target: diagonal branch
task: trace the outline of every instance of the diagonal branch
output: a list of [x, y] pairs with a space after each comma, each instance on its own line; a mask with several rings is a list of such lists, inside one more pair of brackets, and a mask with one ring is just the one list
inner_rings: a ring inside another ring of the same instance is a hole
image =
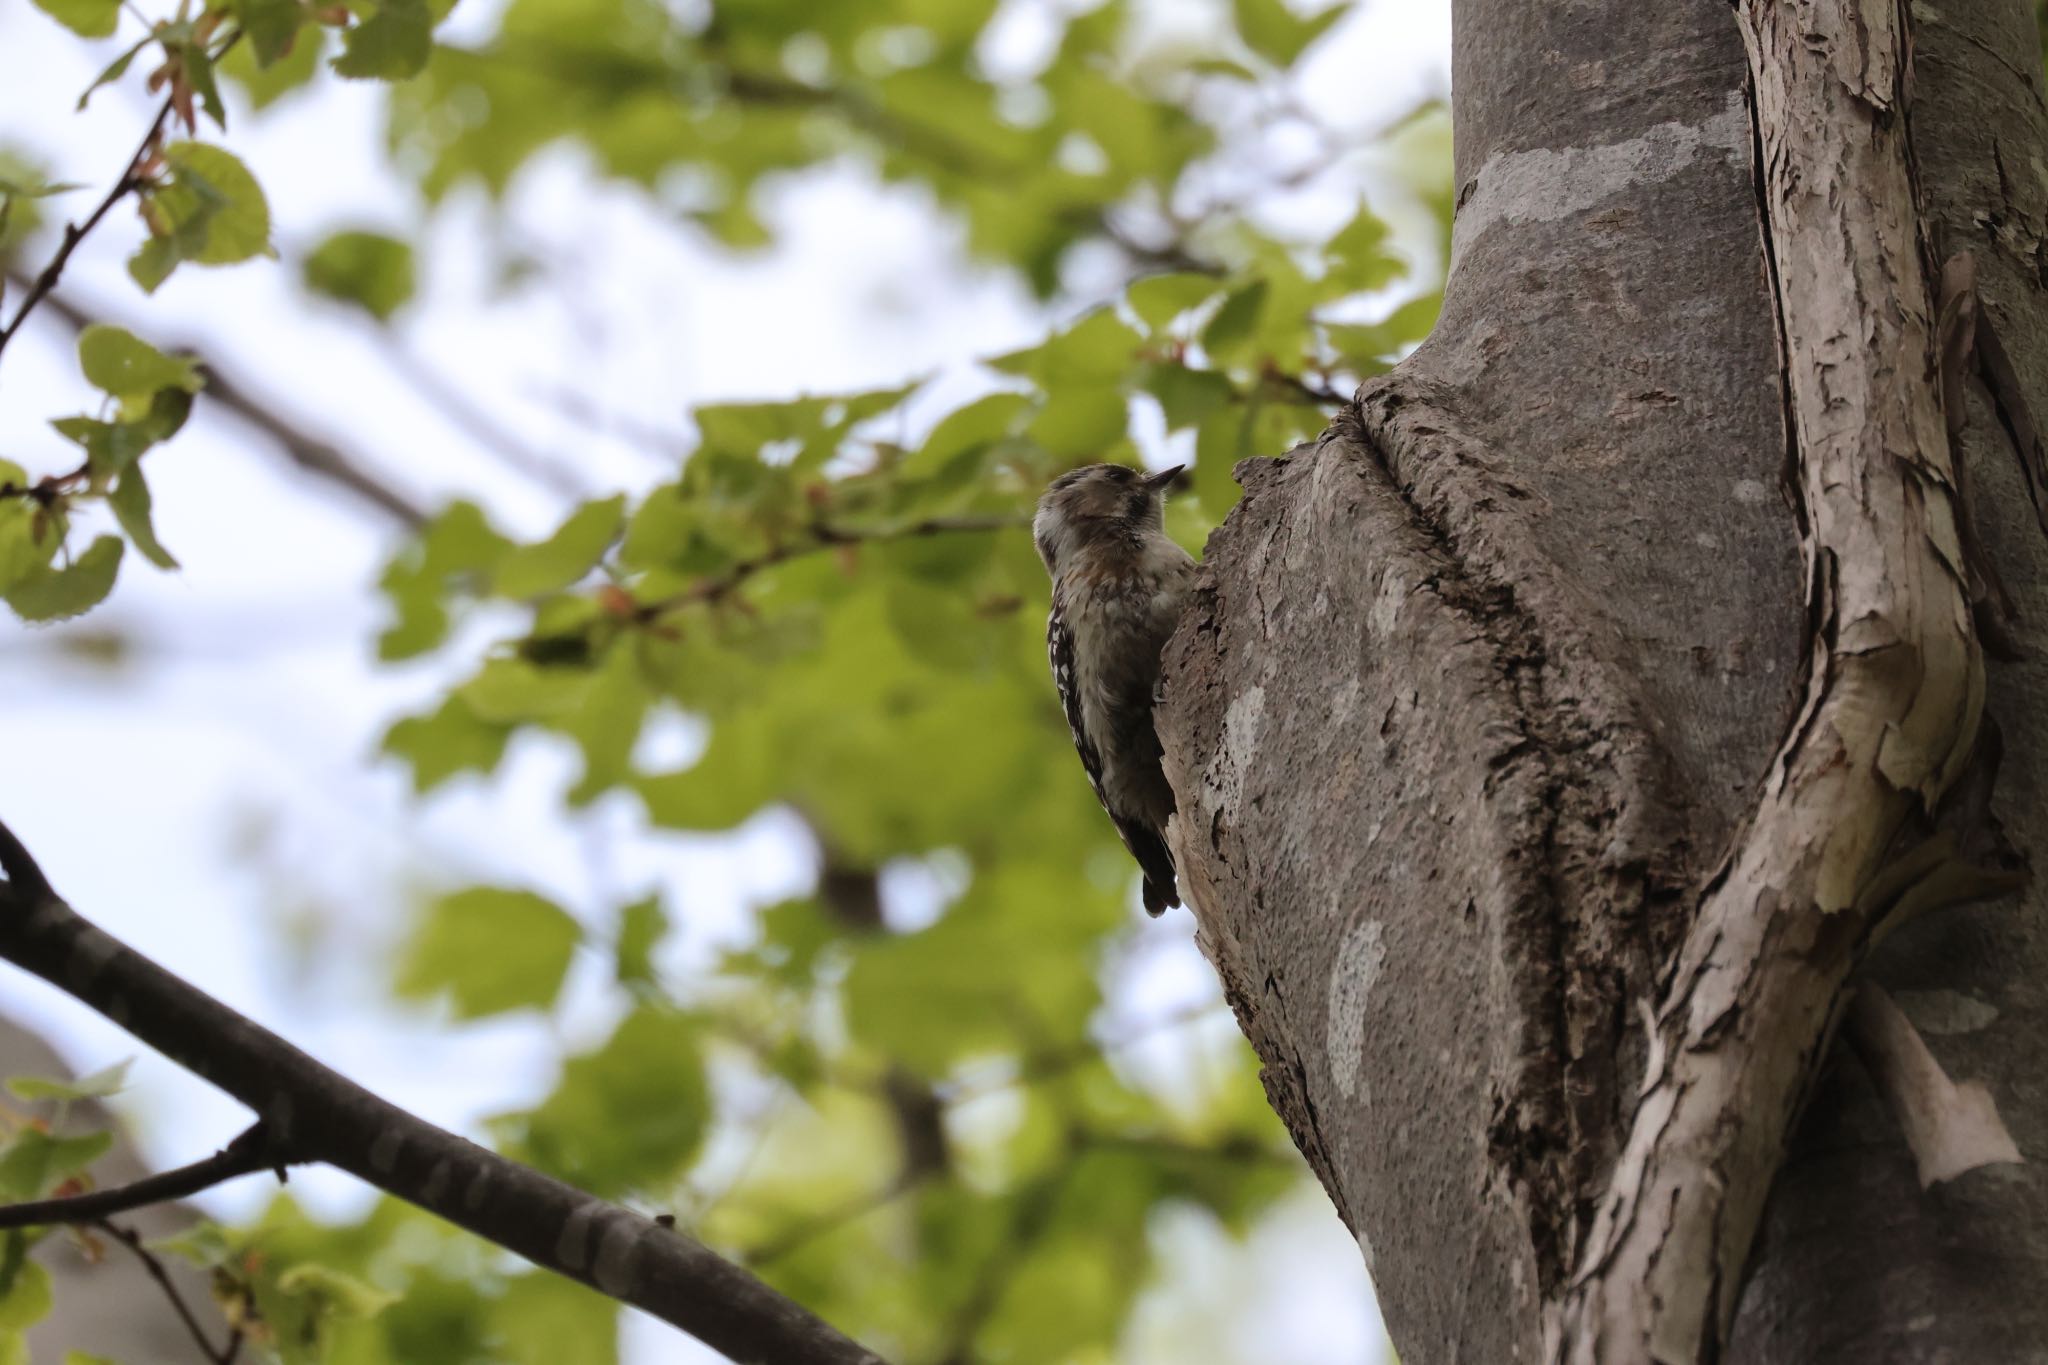
[[269, 1139], [299, 1160], [325, 1162], [513, 1252], [682, 1329], [736, 1360], [811, 1365], [880, 1365], [880, 1358], [748, 1273], [675, 1230], [443, 1131], [364, 1089], [87, 922], [61, 900], [22, 843], [0, 822], [0, 956], [59, 987], [256, 1112]]
[[49, 296], [61, 277], [75, 249], [98, 225], [118, 202], [144, 183], [142, 169], [152, 156], [175, 103], [175, 97], [165, 100], [120, 176], [104, 198], [82, 224], [66, 224], [57, 250], [41, 272], [26, 284], [26, 292], [10, 321], [0, 328], [0, 353], [20, 331], [29, 314]]
[[[274, 407], [254, 395], [247, 381], [191, 346], [174, 345], [170, 348], [193, 355], [204, 375], [206, 398], [264, 436], [293, 464], [314, 477], [333, 483], [409, 530], [419, 529], [429, 516], [419, 504], [331, 442], [312, 433], [278, 413]], [[47, 310], [75, 334], [108, 319], [66, 296], [51, 294], [45, 299]]]
[[121, 1186], [76, 1195], [0, 1206], [0, 1230], [63, 1224], [97, 1223], [116, 1214], [182, 1199], [232, 1179], [266, 1170], [281, 1170], [294, 1159], [274, 1144], [260, 1122], [210, 1157]]
[[231, 1325], [224, 1346], [215, 1348], [190, 1305], [159, 1257], [145, 1245], [140, 1235], [132, 1229], [107, 1221], [100, 1221], [97, 1225], [102, 1231], [127, 1248], [135, 1255], [152, 1281], [158, 1285], [201, 1353], [214, 1365], [233, 1365], [239, 1356], [245, 1334], [240, 1326]]

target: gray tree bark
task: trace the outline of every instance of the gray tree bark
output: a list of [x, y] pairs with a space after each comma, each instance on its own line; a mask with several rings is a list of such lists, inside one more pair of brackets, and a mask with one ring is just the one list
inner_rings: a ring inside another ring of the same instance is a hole
[[2024, 1], [1726, 0], [1457, 0], [1454, 69], [1459, 207], [1444, 311], [1432, 340], [1290, 458], [1241, 466], [1247, 497], [1209, 544], [1203, 589], [1170, 648], [1159, 722], [1181, 811], [1172, 836], [1201, 934], [1291, 1130], [1362, 1246], [1403, 1361], [2048, 1361], [2048, 955], [2041, 893], [2012, 851], [2048, 848], [2048, 522], [2038, 418], [2048, 417], [2048, 139], [2037, 32]]

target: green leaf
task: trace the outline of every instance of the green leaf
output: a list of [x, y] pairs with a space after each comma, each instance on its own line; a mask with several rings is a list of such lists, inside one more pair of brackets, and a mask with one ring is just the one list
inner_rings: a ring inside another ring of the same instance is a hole
[[46, 1196], [54, 1187], [84, 1171], [109, 1150], [112, 1144], [112, 1134], [105, 1131], [58, 1138], [39, 1128], [27, 1127], [18, 1130], [0, 1154], [0, 1191], [12, 1202], [35, 1200]]
[[1290, 67], [1305, 49], [1346, 12], [1347, 6], [1337, 4], [1308, 19], [1298, 18], [1282, 0], [1232, 0], [1240, 35], [1255, 52], [1280, 67]]
[[233, 0], [234, 11], [259, 67], [269, 67], [290, 53], [302, 25], [308, 16], [302, 0]]
[[490, 1312], [496, 1342], [491, 1358], [512, 1365], [563, 1365], [567, 1362], [609, 1362], [617, 1359], [619, 1303], [568, 1279], [552, 1273], [525, 1274], [511, 1281]]
[[654, 955], [672, 927], [658, 895], [651, 895], [625, 907], [621, 912], [615, 951], [615, 977], [622, 984], [652, 984], [656, 978]]
[[1237, 288], [1224, 301], [1203, 331], [1201, 344], [1211, 357], [1219, 362], [1236, 358], [1236, 354], [1256, 334], [1269, 289], [1266, 279], [1257, 279]]
[[17, 495], [0, 496], [0, 595], [50, 564], [64, 540], [67, 523], [61, 508], [45, 508], [34, 498], [18, 495], [18, 491], [31, 487], [31, 481], [20, 466], [0, 459], [0, 489], [17, 489]]
[[162, 546], [156, 536], [152, 521], [152, 500], [140, 464], [124, 470], [108, 498], [108, 503], [122, 529], [136, 549], [158, 568], [168, 570], [180, 568], [178, 562]]
[[333, 69], [343, 77], [400, 80], [419, 74], [425, 68], [432, 51], [433, 16], [424, 0], [381, 0], [372, 16], [349, 29], [344, 36], [343, 52], [332, 61]]
[[85, 379], [99, 389], [121, 399], [148, 398], [159, 389], [170, 387], [194, 394], [203, 384], [195, 363], [187, 358], [169, 356], [122, 328], [106, 324], [92, 324], [79, 335], [78, 352]]
[[1033, 378], [1049, 388], [1076, 382], [1117, 382], [1127, 374], [1142, 338], [1108, 308], [1092, 311], [1068, 329], [1056, 334], [1041, 345], [994, 358], [988, 363], [1000, 370]]
[[103, 38], [113, 35], [118, 24], [121, 0], [33, 0], [37, 7], [79, 36], [87, 38]]
[[11, 1078], [6, 1083], [7, 1089], [18, 1098], [28, 1101], [70, 1101], [105, 1098], [119, 1092], [125, 1086], [127, 1073], [133, 1061], [128, 1059], [75, 1080], [28, 1077]]
[[284, 55], [265, 65], [250, 44], [238, 44], [226, 52], [218, 64], [220, 73], [240, 86], [256, 111], [264, 110], [289, 93], [303, 88], [325, 69], [321, 58], [329, 37], [325, 29], [310, 25], [300, 29]]
[[97, 90], [120, 79], [140, 53], [155, 41], [154, 35], [149, 35], [139, 40], [109, 64], [81, 94], [75, 108], [80, 111], [86, 108], [91, 97]]
[[1027, 434], [1054, 459], [1062, 463], [1101, 456], [1127, 432], [1128, 405], [1123, 390], [1115, 385], [1072, 383], [1049, 388], [1044, 405], [1027, 428]]
[[368, 231], [351, 230], [332, 233], [302, 262], [302, 277], [309, 291], [362, 309], [381, 322], [389, 320], [415, 293], [414, 254], [409, 244], [389, 236]]
[[1382, 288], [1405, 273], [1403, 261], [1388, 252], [1388, 232], [1386, 224], [1362, 204], [1352, 220], [1327, 243], [1322, 254], [1326, 269], [1324, 292], [1354, 293]]
[[1182, 272], [1148, 276], [1131, 284], [1126, 291], [1126, 299], [1137, 316], [1155, 333], [1180, 316], [1199, 307], [1223, 289], [1225, 283], [1212, 275]]
[[695, 1025], [683, 1015], [644, 1006], [626, 1017], [609, 1040], [597, 1050], [569, 1059], [556, 1090], [524, 1120], [521, 1147], [526, 1157], [550, 1172], [603, 1198], [673, 1178], [700, 1147], [708, 1126], [711, 1104]]
[[516, 599], [539, 597], [566, 589], [590, 573], [619, 535], [624, 523], [625, 498], [620, 496], [584, 504], [546, 541], [513, 549], [498, 564], [493, 587], [500, 596]]
[[80, 615], [103, 601], [113, 588], [125, 545], [118, 537], [102, 536], [66, 568], [44, 568], [24, 576], [4, 593], [7, 602], [22, 619], [32, 622], [48, 622]]
[[169, 183], [145, 196], [145, 217], [152, 227], [152, 235], [129, 261], [130, 274], [146, 292], [153, 292], [181, 262], [209, 265], [233, 264], [270, 252], [270, 213], [261, 187], [237, 157], [216, 145], [182, 141], [165, 149], [164, 158], [170, 173]]
[[574, 919], [553, 903], [531, 892], [478, 886], [443, 897], [431, 907], [408, 949], [396, 983], [400, 995], [420, 1000], [449, 995], [457, 1019], [474, 1019], [525, 1008], [551, 1008], [568, 970], [582, 932]]
[[82, 416], [54, 420], [51, 426], [85, 450], [94, 481], [99, 484], [128, 468], [148, 449], [174, 436], [183, 427], [192, 407], [192, 395], [181, 388], [158, 388], [143, 406], [139, 398], [124, 404], [124, 410], [141, 406], [141, 414], [125, 421], [108, 422]]
[[72, 1350], [67, 1352], [64, 1358], [63, 1365], [119, 1365], [116, 1361], [109, 1357], [88, 1354], [80, 1351]]
[[512, 727], [483, 721], [457, 696], [449, 696], [437, 710], [429, 714], [401, 719], [390, 728], [382, 742], [382, 750], [410, 765], [415, 793], [424, 794], [461, 772], [489, 773], [501, 761]]
[[[54, 1304], [49, 1272], [39, 1262], [24, 1260], [16, 1266], [4, 1289], [0, 1291], [0, 1332], [23, 1332], [47, 1316]], [[9, 1234], [10, 1250], [21, 1241], [20, 1234]]]
[[1441, 307], [1442, 294], [1433, 292], [1408, 301], [1379, 323], [1359, 324], [1325, 322], [1319, 324], [1329, 343], [1339, 356], [1353, 366], [1393, 358], [1405, 347], [1425, 339], [1434, 325]]
[[1169, 433], [1199, 424], [1212, 413], [1235, 399], [1236, 391], [1228, 377], [1214, 371], [1196, 370], [1175, 362], [1161, 362], [1148, 367], [1141, 386], [1160, 402]]
[[1232, 478], [1231, 472], [1238, 461], [1255, 453], [1250, 446], [1257, 406], [1233, 405], [1217, 410], [1201, 422], [1197, 432], [1195, 468], [1192, 475], [1193, 489], [1204, 511], [1219, 522], [1242, 495], [1242, 491]]

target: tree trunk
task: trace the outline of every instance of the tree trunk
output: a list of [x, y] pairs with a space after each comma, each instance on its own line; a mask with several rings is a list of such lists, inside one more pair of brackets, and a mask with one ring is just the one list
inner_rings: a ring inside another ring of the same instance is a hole
[[1209, 544], [1203, 590], [1170, 648], [1159, 722], [1181, 811], [1172, 836], [1204, 944], [1264, 1065], [1270, 1094], [1365, 1253], [1404, 1362], [2048, 1360], [2048, 943], [2014, 849], [2048, 848], [2048, 478], [2035, 415], [2048, 419], [2048, 140], [2037, 33], [2024, 0], [1941, 3], [1458, 0], [1454, 73], [1459, 207], [1445, 308], [1432, 340], [1291, 458], [1241, 466], [1247, 496]]

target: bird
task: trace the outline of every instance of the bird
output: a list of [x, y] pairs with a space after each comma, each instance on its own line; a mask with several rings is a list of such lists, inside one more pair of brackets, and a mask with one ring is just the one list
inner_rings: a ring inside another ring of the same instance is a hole
[[1176, 800], [1165, 775], [1153, 711], [1162, 654], [1196, 581], [1196, 561], [1163, 531], [1163, 498], [1184, 467], [1147, 474], [1120, 464], [1100, 463], [1069, 470], [1053, 480], [1038, 503], [1032, 526], [1035, 545], [1053, 582], [1046, 640], [1051, 669], [1074, 744], [1096, 795], [1143, 874], [1143, 907], [1154, 917], [1181, 903], [1165, 830]]

